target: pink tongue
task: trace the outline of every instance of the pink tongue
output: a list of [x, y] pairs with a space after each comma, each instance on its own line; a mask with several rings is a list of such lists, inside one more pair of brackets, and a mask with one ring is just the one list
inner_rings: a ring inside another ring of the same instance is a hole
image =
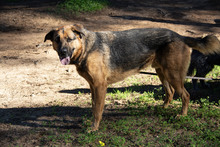
[[70, 57], [65, 57], [67, 58], [64, 58], [60, 60], [61, 62], [61, 64], [66, 65], [68, 65], [70, 62]]

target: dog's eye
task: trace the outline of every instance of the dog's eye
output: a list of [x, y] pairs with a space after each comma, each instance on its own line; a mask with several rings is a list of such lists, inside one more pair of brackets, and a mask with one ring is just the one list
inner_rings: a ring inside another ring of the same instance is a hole
[[67, 42], [70, 42], [74, 40], [70, 38], [67, 38]]
[[67, 42], [70, 42], [76, 39], [75, 37], [73, 38], [67, 38]]

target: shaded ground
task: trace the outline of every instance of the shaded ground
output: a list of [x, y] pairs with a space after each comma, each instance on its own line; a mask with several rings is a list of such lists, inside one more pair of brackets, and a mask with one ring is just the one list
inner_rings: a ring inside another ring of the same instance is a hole
[[[113, 31], [124, 30], [133, 28], [156, 27], [164, 27], [176, 31], [182, 35], [195, 36], [200, 36], [213, 33], [220, 38], [220, 4], [218, 0], [176, 0], [171, 2], [168, 0], [157, 0], [153, 1], [147, 0], [111, 0], [111, 6], [103, 11], [89, 14], [65, 14], [54, 10], [59, 0], [36, 0], [30, 1], [24, 0], [20, 2], [4, 0], [0, 2], [0, 86], [0, 144], [6, 145], [13, 144], [19, 144], [25, 146], [34, 146], [40, 144], [38, 138], [43, 135], [48, 130], [47, 125], [42, 126], [39, 122], [52, 119], [58, 120], [53, 127], [62, 126], [61, 129], [74, 129], [76, 134], [81, 129], [82, 115], [86, 113], [90, 114], [90, 97], [87, 82], [77, 74], [74, 66], [63, 66], [59, 63], [57, 55], [52, 49], [50, 42], [43, 43], [44, 35], [52, 29], [65, 24], [80, 23], [84, 25], [87, 29], [95, 31], [101, 31], [108, 30]], [[146, 83], [141, 89], [151, 90], [161, 85], [158, 81]], [[121, 82], [119, 87], [130, 87], [125, 82]], [[148, 78], [151, 76], [141, 75], [137, 75], [137, 78]], [[216, 96], [213, 90], [210, 95]], [[60, 113], [53, 115], [55, 110]], [[35, 133], [30, 133], [35, 129]], [[216, 83], [217, 87], [220, 84]], [[61, 107], [54, 107], [57, 105]], [[83, 95], [78, 93], [84, 93]]]

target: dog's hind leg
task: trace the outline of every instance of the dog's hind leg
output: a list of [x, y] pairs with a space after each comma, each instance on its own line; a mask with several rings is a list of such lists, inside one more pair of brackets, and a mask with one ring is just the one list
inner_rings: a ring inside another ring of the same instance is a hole
[[175, 91], [174, 89], [165, 78], [161, 70], [162, 69], [157, 68], [156, 71], [159, 77], [161, 82], [162, 82], [165, 92], [166, 95], [165, 96], [163, 107], [166, 108], [167, 108], [169, 104], [173, 99], [173, 98]]
[[166, 95], [164, 102], [164, 107], [167, 108], [170, 102], [173, 98], [174, 92], [176, 91], [178, 95], [182, 98], [182, 108], [181, 115], [187, 115], [189, 100], [190, 100], [190, 96], [186, 89], [185, 90], [184, 83], [184, 72], [178, 70], [174, 72], [170, 69], [166, 67], [167, 68], [160, 69], [156, 69], [158, 75], [163, 85]]
[[176, 83], [176, 79], [171, 79], [169, 82], [174, 88], [179, 96], [182, 98], [182, 106], [181, 115], [187, 115], [188, 108], [190, 97], [189, 93], [187, 91], [184, 86], [184, 82], [183, 84], [184, 81], [181, 82], [177, 81]]
[[181, 114], [183, 115], [187, 115], [188, 107], [190, 96], [188, 92], [186, 90], [184, 86], [184, 82], [187, 72], [189, 66], [191, 51], [184, 43], [180, 41], [175, 41], [177, 42], [172, 42], [168, 44], [159, 50], [157, 51], [155, 61], [157, 71], [159, 74], [160, 78], [162, 78], [162, 82], [166, 90], [165, 90], [167, 95], [165, 100], [164, 105], [166, 108], [171, 98], [171, 94], [173, 97], [174, 90], [176, 91], [178, 95], [182, 98], [182, 109]]
[[[182, 98], [182, 108], [181, 115], [187, 115], [189, 100], [190, 100], [190, 96], [186, 89], [185, 90], [184, 83], [184, 73], [183, 71], [179, 71], [177, 70], [174, 72], [168, 68], [165, 68], [160, 71], [163, 71], [163, 76], [164, 78], [163, 83], [162, 81], [166, 94], [166, 98], [164, 102], [164, 107], [167, 107], [169, 103], [172, 99], [174, 94], [174, 91], [176, 91], [178, 95]], [[161, 75], [158, 76], [161, 78]]]

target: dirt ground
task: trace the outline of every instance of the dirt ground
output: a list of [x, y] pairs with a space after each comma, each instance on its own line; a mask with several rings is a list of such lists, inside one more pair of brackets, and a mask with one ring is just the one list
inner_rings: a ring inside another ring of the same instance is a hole
[[[85, 28], [95, 31], [117, 31], [135, 28], [154, 27], [161, 27], [170, 29], [175, 31], [182, 35], [198, 37], [208, 34], [216, 34], [220, 40], [220, 2], [217, 0], [176, 0], [172, 1], [166, 0], [111, 0], [111, 6], [103, 11], [86, 14], [66, 14], [55, 12], [55, 8], [59, 0], [34, 0], [32, 1], [24, 0], [20, 2], [5, 0], [1, 0], [0, 5], [0, 120], [0, 144], [7, 145], [7, 142], [13, 141], [15, 137], [21, 136], [20, 142], [25, 146], [29, 146], [25, 142], [30, 138], [27, 136], [22, 138], [28, 128], [37, 126], [36, 118], [42, 115], [46, 111], [37, 111], [38, 109], [51, 111], [50, 106], [59, 105], [70, 107], [70, 111], [63, 107], [62, 112], [75, 111], [73, 115], [77, 112], [80, 118], [80, 112], [82, 107], [88, 107], [87, 101], [90, 101], [89, 87], [86, 81], [77, 74], [74, 66], [62, 66], [59, 61], [55, 51], [53, 51], [50, 41], [43, 43], [45, 34], [53, 28], [67, 24], [79, 23], [84, 25]], [[27, 114], [31, 118], [29, 124], [22, 123]], [[83, 97], [79, 94], [84, 89], [88, 92]], [[11, 120], [11, 115], [20, 117], [14, 117]], [[14, 134], [10, 136], [10, 132], [14, 132]], [[21, 115], [23, 120], [19, 120]], [[74, 121], [79, 121], [79, 118]], [[159, 83], [152, 83], [157, 85]]]

